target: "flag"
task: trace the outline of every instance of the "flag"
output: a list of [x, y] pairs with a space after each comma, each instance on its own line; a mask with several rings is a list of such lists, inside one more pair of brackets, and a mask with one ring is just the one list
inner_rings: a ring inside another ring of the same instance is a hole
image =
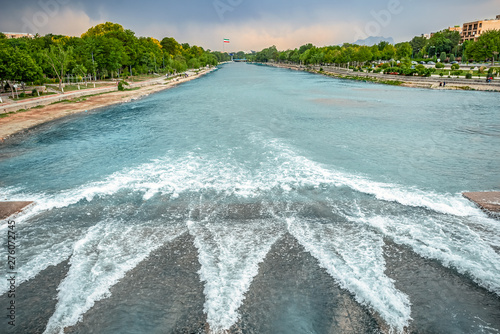
[[228, 39], [224, 39], [223, 42], [226, 43], [230, 43], [230, 40]]

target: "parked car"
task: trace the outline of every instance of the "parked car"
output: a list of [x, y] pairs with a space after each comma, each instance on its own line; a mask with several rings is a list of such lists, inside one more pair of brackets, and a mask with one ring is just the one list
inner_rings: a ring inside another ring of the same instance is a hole
[[432, 61], [430, 61], [426, 64], [431, 65], [435, 65], [436, 63]]
[[458, 61], [452, 61], [451, 64], [458, 64]]
[[420, 64], [428, 64], [424, 61], [420, 61]]
[[415, 65], [419, 64], [415, 61], [412, 61], [411, 64]]

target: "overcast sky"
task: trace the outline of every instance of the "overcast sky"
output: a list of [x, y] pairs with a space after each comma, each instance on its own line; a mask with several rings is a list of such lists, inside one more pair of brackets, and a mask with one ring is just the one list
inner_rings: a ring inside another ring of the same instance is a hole
[[349, 1], [323, 0], [188, 0], [179, 1], [165, 0], [160, 1], [144, 0], [108, 0], [34, 0], [12, 1], [0, 0], [0, 32], [37, 32], [42, 35], [49, 33], [79, 36], [92, 26], [108, 21], [118, 23], [135, 32], [137, 36], [155, 37], [160, 40], [164, 37], [173, 37], [181, 43], [195, 44], [211, 50], [221, 50], [223, 38], [229, 38], [231, 43], [226, 46], [226, 51], [240, 51], [259, 50], [275, 44], [280, 50], [297, 47], [309, 42], [319, 46], [349, 43], [371, 36], [393, 37], [396, 42], [406, 41], [414, 36], [441, 30], [448, 27], [479, 19], [493, 18], [500, 13], [500, 0], [455, 0], [451, 1], [419, 0], [353, 0]]

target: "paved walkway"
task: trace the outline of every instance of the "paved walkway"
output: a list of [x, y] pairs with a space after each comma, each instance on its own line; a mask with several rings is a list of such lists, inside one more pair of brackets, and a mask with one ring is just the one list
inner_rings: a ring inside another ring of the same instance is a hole
[[[0, 103], [0, 114], [4, 113], [13, 112], [24, 109], [29, 109], [41, 105], [45, 105], [64, 100], [68, 100], [89, 95], [117, 91], [117, 82], [113, 82], [111, 83], [107, 82], [109, 85], [103, 87], [89, 88], [67, 92], [37, 97], [24, 100], [16, 101], [2, 97], [3, 103]], [[128, 88], [134, 88], [166, 83], [165, 79], [167, 79], [164, 75], [153, 79], [137, 82], [130, 81]], [[170, 81], [178, 80], [174, 78]]]

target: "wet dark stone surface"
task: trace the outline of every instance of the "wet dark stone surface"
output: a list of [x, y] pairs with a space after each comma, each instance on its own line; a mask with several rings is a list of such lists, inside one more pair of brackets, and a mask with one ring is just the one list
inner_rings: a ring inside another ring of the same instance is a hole
[[[23, 283], [16, 287], [15, 298], [9, 298], [8, 293], [1, 296], [0, 303], [2, 306], [2, 322], [0, 325], [0, 333], [28, 333], [32, 334], [43, 333], [46, 327], [48, 321], [54, 312], [57, 304], [57, 288], [62, 279], [65, 277], [69, 269], [68, 260], [54, 266], [50, 266], [32, 279]], [[15, 326], [8, 325], [7, 320], [4, 315], [8, 310], [3, 311], [9, 304], [11, 300], [15, 300], [16, 311]]]
[[66, 333], [96, 334], [133, 333], [199, 333], [206, 325], [206, 317], [203, 311], [204, 296], [203, 287], [198, 274], [200, 268], [197, 251], [193, 244], [193, 238], [186, 233], [154, 252], [136, 267], [127, 273], [123, 279], [110, 289], [111, 297], [95, 303], [94, 307], [83, 316], [83, 321], [70, 328], [66, 328]]
[[260, 266], [258, 275], [254, 279], [240, 310], [241, 318], [238, 324], [232, 328], [232, 332], [255, 333], [376, 333], [380, 327], [367, 309], [357, 303], [349, 292], [342, 290], [318, 263], [288, 232], [283, 238], [276, 243]]
[[412, 321], [409, 328], [409, 333], [448, 333], [452, 334], [481, 333], [500, 333], [500, 297], [480, 287], [469, 278], [441, 265], [436, 261], [420, 257], [409, 248], [386, 241], [384, 252], [387, 264], [386, 274], [395, 280], [395, 287], [408, 295], [412, 304]]

